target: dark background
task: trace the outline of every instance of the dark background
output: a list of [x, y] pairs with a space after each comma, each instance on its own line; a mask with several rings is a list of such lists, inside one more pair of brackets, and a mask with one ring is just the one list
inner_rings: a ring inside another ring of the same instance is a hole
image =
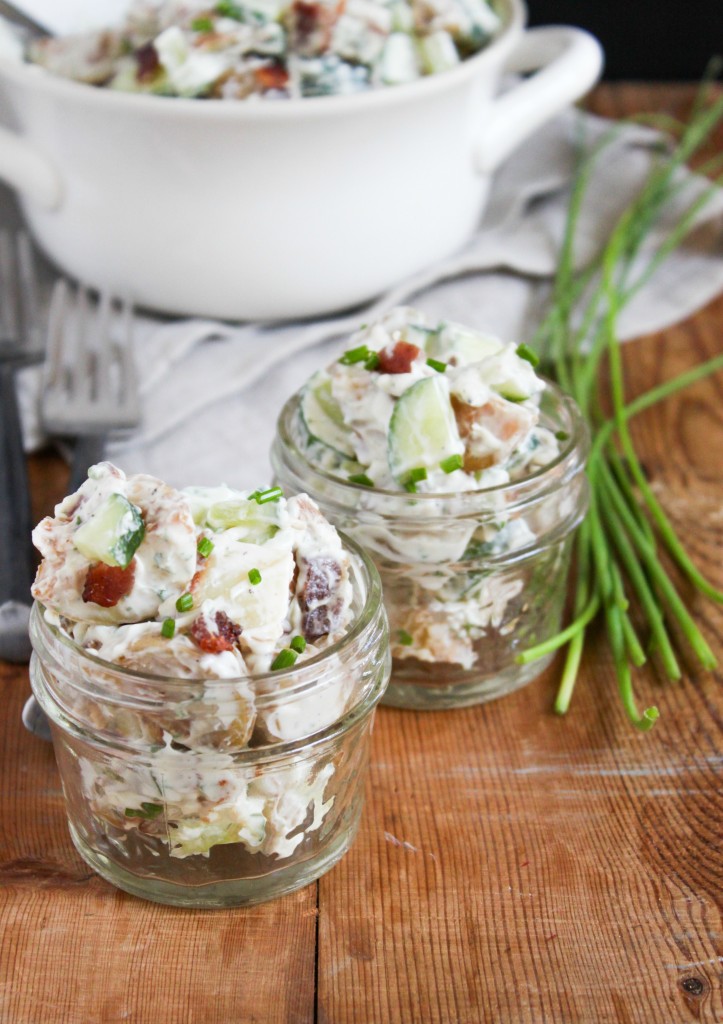
[[723, 56], [723, 0], [567, 0], [527, 0], [530, 25], [569, 24], [585, 28], [597, 37], [605, 50], [606, 62], [604, 77], [608, 80], [699, 80], [709, 59], [716, 55]]

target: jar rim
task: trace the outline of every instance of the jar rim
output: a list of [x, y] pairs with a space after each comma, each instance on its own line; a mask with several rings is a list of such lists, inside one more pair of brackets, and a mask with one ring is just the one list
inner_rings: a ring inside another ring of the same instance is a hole
[[[58, 626], [45, 618], [45, 605], [35, 600], [33, 607], [33, 619], [42, 623], [42, 629], [48, 630], [57, 641], [83, 661], [125, 679], [151, 684], [197, 685], [211, 683], [215, 685], [232, 687], [241, 684], [257, 686], [265, 682], [274, 681], [273, 690], [256, 693], [256, 700], [277, 699], [279, 691], [283, 691], [285, 697], [293, 697], [314, 684], [306, 678], [309, 670], [317, 669], [346, 649], [368, 629], [382, 605], [381, 581], [375, 564], [362, 546], [342, 531], [338, 530], [344, 549], [351, 553], [363, 570], [366, 593], [363, 607], [349, 628], [341, 638], [309, 659], [286, 668], [231, 677], [163, 675], [125, 666], [99, 657], [91, 650], [84, 648]], [[304, 674], [296, 685], [290, 680]]]
[[302, 390], [295, 392], [284, 405], [277, 420], [276, 438], [283, 446], [284, 454], [289, 455], [303, 466], [304, 476], [300, 475], [293, 465], [289, 467], [303, 480], [307, 473], [343, 494], [360, 495], [372, 495], [381, 505], [387, 501], [404, 502], [404, 513], [394, 511], [396, 516], [412, 513], [415, 506], [423, 507], [434, 502], [454, 502], [462, 506], [470, 506], [483, 497], [495, 497], [539, 484], [532, 494], [524, 494], [518, 502], [512, 501], [505, 507], [510, 511], [536, 500], [546, 494], [551, 483], [559, 487], [560, 479], [554, 472], [577, 455], [577, 465], [584, 465], [590, 442], [588, 426], [575, 400], [549, 378], [541, 377], [546, 386], [543, 396], [550, 395], [557, 407], [565, 411], [569, 424], [569, 435], [559, 453], [551, 460], [531, 473], [512, 481], [466, 491], [407, 492], [385, 488], [370, 488], [337, 475], [312, 463], [293, 437], [290, 428], [292, 419], [300, 410]]

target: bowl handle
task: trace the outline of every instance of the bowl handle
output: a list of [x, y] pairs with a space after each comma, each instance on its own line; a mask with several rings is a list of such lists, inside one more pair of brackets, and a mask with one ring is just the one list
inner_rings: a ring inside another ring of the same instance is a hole
[[59, 176], [50, 161], [37, 151], [21, 136], [0, 126], [0, 179], [20, 193], [22, 197], [49, 210], [55, 209], [60, 205], [63, 195], [63, 190]]
[[584, 95], [599, 79], [603, 64], [603, 52], [597, 40], [586, 31], [568, 26], [547, 26], [526, 30], [508, 63], [506, 70], [519, 73], [536, 72], [495, 99], [486, 115], [485, 126], [475, 142], [474, 153], [475, 168], [482, 174], [490, 173], [526, 138], [561, 110]]

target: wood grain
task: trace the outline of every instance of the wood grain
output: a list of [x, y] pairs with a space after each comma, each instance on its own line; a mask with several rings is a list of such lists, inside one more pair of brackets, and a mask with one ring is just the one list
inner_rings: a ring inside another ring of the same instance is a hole
[[[27, 671], [0, 665], [0, 734], [2, 738], [0, 881], [0, 1021], [10, 1024], [235, 1024], [239, 1022], [313, 1024], [681, 1024], [723, 1021], [721, 705], [718, 677], [690, 670], [680, 685], [661, 684], [647, 668], [636, 675], [639, 703], [657, 702], [662, 718], [650, 735], [634, 733], [620, 710], [611, 663], [601, 644], [588, 651], [570, 714], [563, 720], [551, 714], [557, 665], [530, 687], [491, 705], [452, 713], [420, 714], [384, 708], [377, 717], [367, 805], [358, 842], [345, 859], [315, 887], [252, 911], [193, 913], [155, 906], [123, 895], [89, 872], [70, 845], [52, 751], [19, 728], [19, 712], [28, 691]], [[652, 483], [700, 565], [723, 587], [722, 378], [707, 381], [637, 418], [632, 427]], [[632, 395], [721, 350], [722, 298], [682, 325], [627, 346], [624, 366]], [[613, 86], [597, 89], [591, 105], [608, 116], [654, 108], [685, 112], [692, 89]], [[36, 517], [48, 512], [64, 491], [67, 473], [57, 458], [48, 454], [30, 459]], [[684, 588], [687, 602], [720, 656], [723, 613]]]

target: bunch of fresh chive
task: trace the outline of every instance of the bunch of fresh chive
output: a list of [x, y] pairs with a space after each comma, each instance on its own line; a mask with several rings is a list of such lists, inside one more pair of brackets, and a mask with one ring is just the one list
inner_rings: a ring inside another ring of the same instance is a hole
[[[639, 713], [633, 691], [632, 673], [654, 650], [667, 677], [680, 679], [680, 646], [687, 646], [707, 670], [715, 667], [715, 657], [689, 612], [661, 558], [663, 551], [689, 581], [707, 597], [723, 603], [723, 594], [715, 589], [695, 567], [653, 492], [636, 453], [629, 429], [630, 418], [679, 390], [723, 368], [722, 354], [626, 403], [617, 321], [620, 311], [683, 240], [716, 187], [715, 180], [689, 204], [665, 238], [647, 256], [645, 245], [664, 211], [681, 202], [681, 168], [701, 149], [723, 118], [723, 97], [711, 101], [710, 74], [702, 85], [686, 125], [665, 118], [665, 127], [674, 129], [676, 140], [668, 151], [661, 154], [639, 194], [621, 216], [600, 256], [580, 273], [574, 267], [576, 228], [594, 165], [620, 129], [613, 127], [590, 153], [581, 155], [573, 186], [551, 305], [532, 342], [546, 369], [577, 402], [590, 425], [593, 441], [587, 470], [591, 491], [590, 510], [576, 537], [576, 574], [572, 622], [560, 634], [518, 656], [519, 663], [529, 663], [561, 647], [568, 647], [554, 709], [562, 715], [568, 710], [580, 665], [587, 627], [599, 613], [603, 616], [624, 709], [635, 727], [647, 731], [660, 715], [656, 706]], [[612, 411], [604, 413], [598, 384], [605, 361], [608, 369]], [[718, 174], [720, 157], [699, 168], [704, 174]]]

